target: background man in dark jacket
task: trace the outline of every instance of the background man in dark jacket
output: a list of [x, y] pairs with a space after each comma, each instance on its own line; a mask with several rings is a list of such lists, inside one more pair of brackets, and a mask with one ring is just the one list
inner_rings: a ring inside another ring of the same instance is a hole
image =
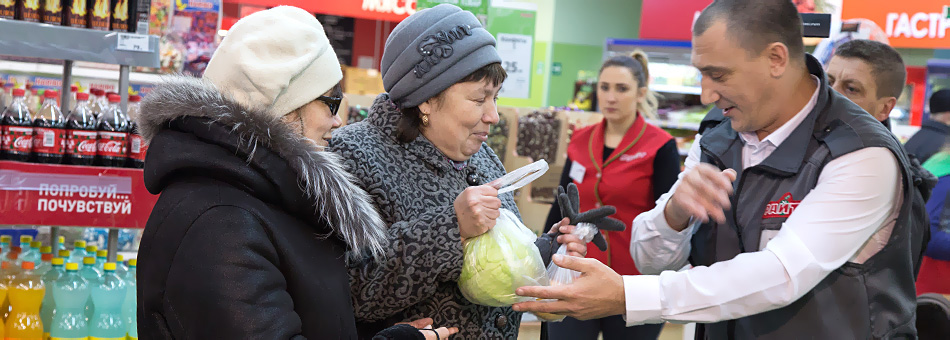
[[923, 163], [927, 160], [941, 149], [946, 143], [948, 134], [950, 136], [950, 89], [943, 89], [932, 93], [930, 100], [930, 119], [922, 124], [921, 128], [905, 145], [907, 152], [918, 157]]

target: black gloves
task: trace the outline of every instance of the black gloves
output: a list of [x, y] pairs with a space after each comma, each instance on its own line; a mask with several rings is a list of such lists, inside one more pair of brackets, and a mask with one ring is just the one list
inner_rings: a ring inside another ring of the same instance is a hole
[[[616, 219], [607, 217], [616, 213], [616, 208], [612, 206], [606, 206], [579, 213], [579, 193], [575, 183], [570, 183], [566, 190], [562, 187], [558, 187], [558, 202], [563, 217], [569, 218], [570, 224], [575, 226], [579, 223], [589, 223], [595, 225], [599, 231], [623, 231], [626, 227], [624, 223]], [[607, 251], [607, 243], [602, 233], [597, 232], [592, 241], [601, 251]]]

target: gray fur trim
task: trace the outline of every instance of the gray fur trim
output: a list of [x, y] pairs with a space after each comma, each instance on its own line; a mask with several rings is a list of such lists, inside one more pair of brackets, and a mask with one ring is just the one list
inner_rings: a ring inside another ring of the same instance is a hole
[[148, 95], [142, 104], [142, 112], [137, 120], [140, 132], [147, 141], [151, 141], [170, 121], [183, 117], [209, 118], [215, 122], [231, 128], [232, 134], [238, 136], [248, 151], [248, 162], [252, 159], [259, 145], [276, 153], [286, 160], [298, 176], [298, 184], [314, 203], [314, 207], [327, 219], [331, 227], [352, 249], [349, 260], [360, 260], [368, 256], [379, 259], [385, 255], [384, 248], [387, 243], [386, 227], [367, 193], [354, 183], [355, 179], [343, 167], [339, 156], [333, 153], [319, 150], [313, 142], [297, 133], [279, 117], [262, 108], [249, 108], [241, 105], [226, 94], [222, 93], [210, 82], [192, 77], [175, 76], [165, 78], [162, 84]]

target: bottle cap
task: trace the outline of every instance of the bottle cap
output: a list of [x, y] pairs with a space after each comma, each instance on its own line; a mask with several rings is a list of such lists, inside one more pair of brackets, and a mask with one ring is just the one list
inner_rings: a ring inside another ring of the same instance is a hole
[[34, 241], [30, 243], [30, 247], [33, 248], [41, 248], [42, 246], [42, 242], [38, 241]]
[[60, 250], [58, 253], [59, 256], [65, 258], [66, 258], [70, 256], [70, 251], [68, 250]]
[[26, 92], [25, 91], [24, 89], [18, 89], [18, 88], [12, 90], [12, 95], [15, 97], [24, 97]]
[[49, 253], [45, 253], [41, 255], [41, 260], [46, 262], [50, 262], [54, 257], [53, 258], [53, 254]]
[[70, 87], [70, 91], [72, 92], [76, 92], [78, 91], [78, 87], [75, 85], [71, 85]]
[[9, 269], [10, 265], [11, 265], [10, 262], [6, 261], [2, 261], [4, 262], [0, 263], [0, 269], [7, 270], [5, 269]]
[[86, 242], [84, 241], [75, 241], [74, 243], [74, 247], [79, 248], [86, 248]]
[[76, 263], [70, 263], [66, 264], [66, 270], [69, 271], [78, 271], [79, 267], [80, 266]]
[[109, 95], [107, 98], [109, 103], [117, 103], [121, 102], [121, 97], [118, 95]]
[[52, 254], [52, 247], [50, 246], [43, 246], [45, 247], [41, 247], [41, 253], [44, 254]]
[[27, 270], [31, 270], [35, 269], [35, 264], [34, 262], [30, 262], [26, 261], [28, 262], [23, 262], [21, 266], [22, 266], [22, 269]]
[[58, 91], [52, 90], [46, 90], [44, 93], [44, 98], [49, 99], [53, 99], [57, 98], [58, 94]]
[[60, 266], [64, 265], [65, 259], [60, 257], [56, 257], [51, 260], [53, 266]]
[[87, 265], [91, 265], [95, 264], [96, 259], [94, 258], [96, 257], [85, 257], [83, 260], [83, 264]]
[[93, 245], [94, 246], [89, 246], [85, 247], [86, 252], [90, 254], [96, 254], [98, 250], [98, 247]]
[[59, 236], [57, 239], [57, 243], [62, 244], [66, 243], [65, 242], [65, 237], [63, 236]]
[[21, 236], [20, 237], [20, 243], [29, 245], [33, 240], [33, 237], [29, 235], [23, 235]]
[[102, 96], [104, 93], [104, 91], [100, 89], [90, 89], [89, 93], [90, 92], [93, 95], [98, 96]]
[[2, 235], [4, 236], [0, 236], [0, 242], [8, 243], [12, 242], [12, 236], [8, 235]]
[[137, 259], [130, 259], [128, 262], [129, 266], [132, 267], [136, 267], [137, 265]]
[[97, 253], [97, 257], [103, 258], [108, 257], [108, 251], [106, 250], [99, 250]]
[[116, 269], [116, 263], [110, 262], [104, 264], [104, 270], [109, 271], [115, 271]]
[[117, 256], [117, 261], [122, 262], [124, 262], [124, 256], [120, 254], [118, 255]]
[[129, 102], [140, 102], [141, 100], [141, 96], [137, 95], [132, 95], [130, 96], [129, 97]]
[[89, 100], [89, 94], [87, 93], [77, 93], [76, 95], [76, 99], [80, 101], [85, 101]]

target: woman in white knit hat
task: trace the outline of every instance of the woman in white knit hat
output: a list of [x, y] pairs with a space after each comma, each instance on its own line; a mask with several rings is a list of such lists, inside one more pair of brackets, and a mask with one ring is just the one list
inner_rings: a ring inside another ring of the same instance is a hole
[[[313, 15], [295, 7], [278, 7], [247, 16], [235, 24], [210, 61], [203, 79], [172, 77], [147, 97], [138, 121], [142, 133], [151, 145], [145, 164], [145, 182], [150, 193], [162, 194], [149, 219], [140, 247], [138, 283], [138, 327], [142, 338], [233, 339], [349, 339], [357, 338], [345, 261], [350, 258], [381, 258], [387, 243], [383, 223], [365, 191], [354, 185], [335, 155], [322, 151], [339, 121], [341, 67], [320, 24]], [[455, 329], [418, 330], [409, 324], [383, 330], [377, 337], [384, 339], [446, 339]], [[412, 324], [421, 328], [432, 323], [427, 319]]]

